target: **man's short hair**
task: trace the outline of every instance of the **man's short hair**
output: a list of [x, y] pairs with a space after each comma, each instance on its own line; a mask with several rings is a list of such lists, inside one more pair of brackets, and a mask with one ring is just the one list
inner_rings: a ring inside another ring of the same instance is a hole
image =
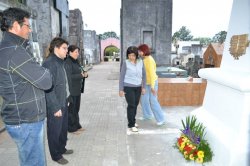
[[5, 10], [1, 13], [0, 14], [0, 26], [2, 31], [7, 31], [12, 27], [14, 22], [17, 21], [21, 26], [24, 21], [24, 18], [30, 18], [31, 14], [28, 12], [22, 9], [18, 8], [10, 8], [12, 7], [9, 8]]

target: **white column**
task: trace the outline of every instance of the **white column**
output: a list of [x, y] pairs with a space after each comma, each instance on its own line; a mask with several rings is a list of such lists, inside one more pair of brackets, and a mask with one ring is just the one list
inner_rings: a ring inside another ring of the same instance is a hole
[[202, 69], [198, 72], [200, 77], [207, 79], [207, 86], [203, 104], [203, 106], [191, 113], [197, 116], [198, 120], [202, 122], [206, 127], [207, 134], [206, 137], [208, 140], [214, 153], [213, 160], [211, 164], [217, 166], [249, 166], [250, 149], [249, 142], [249, 128], [250, 124], [249, 120], [250, 114], [250, 48], [246, 47], [246, 53], [238, 58], [240, 59], [236, 61], [229, 51], [231, 38], [235, 35], [247, 34], [250, 35], [250, 0], [234, 0], [232, 8], [228, 31], [224, 49], [221, 67], [217, 68]]

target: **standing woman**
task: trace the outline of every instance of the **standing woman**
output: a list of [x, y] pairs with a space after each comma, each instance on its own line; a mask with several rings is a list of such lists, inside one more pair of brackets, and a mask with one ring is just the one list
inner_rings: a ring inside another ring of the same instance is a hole
[[[161, 107], [159, 103], [157, 98], [158, 84], [158, 77], [156, 73], [156, 64], [153, 58], [150, 54], [151, 54], [148, 45], [144, 44], [143, 44], [138, 47], [139, 53], [139, 54], [143, 59], [145, 67], [146, 73], [146, 85], [145, 90], [146, 88], [146, 92], [145, 94], [141, 96], [141, 103], [142, 107], [143, 115], [142, 119], [146, 120], [147, 119], [152, 119], [154, 113], [154, 116], [157, 122], [157, 126], [158, 124], [160, 126], [165, 124], [165, 117]], [[153, 115], [152, 113], [153, 111]]]
[[80, 132], [84, 130], [81, 125], [79, 121], [79, 113], [81, 98], [81, 89], [83, 89], [85, 78], [89, 77], [88, 76], [87, 72], [83, 71], [81, 66], [79, 63], [78, 59], [80, 48], [74, 45], [70, 45], [68, 48], [68, 56], [65, 61], [65, 67], [69, 84], [70, 95], [71, 101], [68, 108], [69, 112], [68, 121], [68, 131], [73, 133], [76, 134], [80, 134]]
[[135, 117], [137, 112], [137, 107], [139, 103], [141, 94], [145, 94], [145, 90], [144, 88], [146, 84], [145, 77], [145, 72], [143, 62], [142, 60], [138, 58], [138, 48], [134, 46], [130, 46], [127, 50], [127, 56], [125, 61], [122, 65], [119, 82], [119, 96], [123, 98], [124, 94], [128, 105], [127, 106], [127, 110], [128, 128], [130, 128], [132, 132], [138, 132], [136, 121]]

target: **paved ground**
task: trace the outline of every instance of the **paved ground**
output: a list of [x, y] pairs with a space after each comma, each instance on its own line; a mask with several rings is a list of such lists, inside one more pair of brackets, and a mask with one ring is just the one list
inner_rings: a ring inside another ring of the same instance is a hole
[[[163, 107], [167, 120], [167, 125], [160, 127], [156, 126], [155, 120], [147, 121], [136, 120], [139, 125], [139, 134], [132, 133], [127, 130], [126, 107], [125, 99], [118, 96], [119, 62], [107, 62], [94, 66], [89, 72], [89, 77], [86, 81], [85, 92], [82, 96], [80, 115], [81, 124], [86, 130], [82, 134], [78, 135], [69, 134], [67, 149], [74, 149], [74, 154], [65, 156], [69, 161], [69, 166], [185, 166], [198, 165], [191, 162], [186, 162], [179, 153], [178, 150], [173, 148], [174, 141], [179, 135], [179, 128], [181, 128], [181, 120], [193, 110], [197, 107]], [[15, 166], [19, 164], [17, 150], [15, 145], [4, 130], [0, 135], [0, 165], [11, 166]], [[46, 148], [47, 162], [48, 166], [57, 166], [58, 164], [52, 161], [48, 150], [47, 139], [45, 144]], [[141, 116], [140, 106], [137, 117]]]

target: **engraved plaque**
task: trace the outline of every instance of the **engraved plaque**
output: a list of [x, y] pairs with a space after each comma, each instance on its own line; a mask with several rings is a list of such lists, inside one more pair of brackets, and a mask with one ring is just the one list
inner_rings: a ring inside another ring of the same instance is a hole
[[232, 36], [230, 42], [230, 46], [229, 50], [231, 55], [233, 56], [235, 60], [238, 60], [240, 56], [241, 56], [246, 53], [246, 48], [248, 47], [249, 43], [248, 38], [248, 34], [244, 34], [240, 35], [236, 35]]

